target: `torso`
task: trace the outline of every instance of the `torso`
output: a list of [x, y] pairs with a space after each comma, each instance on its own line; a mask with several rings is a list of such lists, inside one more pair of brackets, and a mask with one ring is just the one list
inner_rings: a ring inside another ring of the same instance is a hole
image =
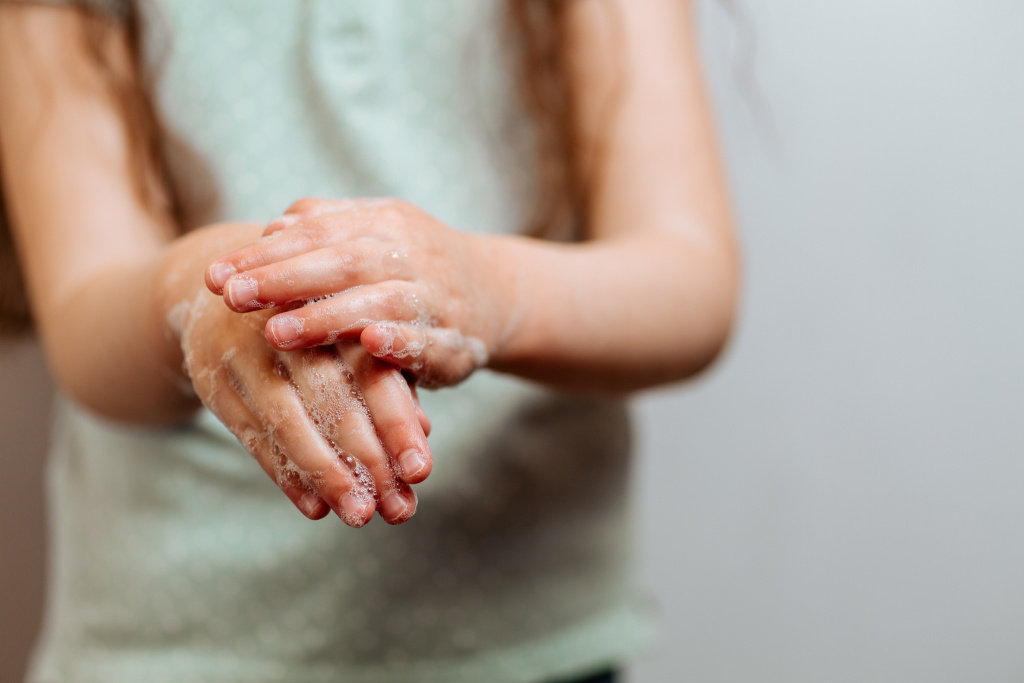
[[[416, 488], [421, 502], [415, 518], [398, 528], [375, 521], [363, 529], [349, 529], [333, 518], [314, 523], [301, 517], [216, 419], [205, 411], [192, 425], [176, 430], [140, 430], [104, 423], [65, 402], [59, 412], [50, 489], [56, 555], [47, 629], [32, 680], [526, 681], [566, 675], [621, 660], [649, 638], [649, 622], [632, 595], [628, 578], [629, 433], [624, 406], [617, 401], [572, 399], [519, 380], [481, 371], [457, 388], [422, 395], [435, 429], [430, 441], [436, 464], [429, 480]], [[529, 137], [502, 59], [497, 3], [475, 0], [342, 2], [261, 0], [160, 0], [172, 40], [161, 83], [160, 104], [167, 117], [208, 164], [221, 202], [217, 217], [266, 221], [300, 196], [395, 196], [413, 202], [457, 229], [490, 232], [517, 231], [531, 198]]]

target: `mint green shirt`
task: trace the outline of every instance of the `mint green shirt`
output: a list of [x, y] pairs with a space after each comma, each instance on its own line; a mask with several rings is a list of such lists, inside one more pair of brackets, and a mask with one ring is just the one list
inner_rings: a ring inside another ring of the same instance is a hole
[[[630, 448], [626, 411], [619, 401], [567, 397], [523, 381], [482, 370], [457, 387], [423, 395], [432, 423], [433, 474], [417, 488], [420, 503], [413, 520], [396, 528], [375, 520], [363, 529], [349, 529], [333, 516], [315, 523], [302, 517], [224, 427], [207, 411], [181, 429], [146, 430], [99, 420], [64, 399], [58, 406], [49, 479], [53, 566], [45, 625], [30, 681], [170, 681], [537, 682], [577, 675], [624, 661], [648, 642], [652, 631], [644, 601], [631, 589], [629, 524]], [[218, 218], [268, 221], [296, 198], [388, 195], [410, 200], [457, 229], [491, 233], [516, 231], [532, 201], [529, 122], [517, 106], [501, 48], [500, 2], [477, 0], [159, 0], [150, 21], [163, 23], [169, 36], [158, 96], [164, 115], [209, 165], [220, 201]]]

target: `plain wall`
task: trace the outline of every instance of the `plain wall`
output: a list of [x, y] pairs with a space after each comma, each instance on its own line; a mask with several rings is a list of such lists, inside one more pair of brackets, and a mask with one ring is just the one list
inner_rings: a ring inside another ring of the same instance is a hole
[[[731, 175], [746, 257], [746, 293], [742, 317], [729, 352], [711, 374], [685, 388], [647, 395], [638, 402], [641, 446], [637, 481], [641, 572], [659, 601], [665, 633], [662, 649], [630, 670], [632, 682], [1024, 681], [1024, 326], [1024, 4], [1016, 0], [965, 2], [792, 0], [773, 3], [740, 2], [741, 18], [729, 18], [724, 3], [701, 3], [703, 48]], [[40, 485], [46, 428], [48, 383], [32, 346], [0, 348], [0, 607], [0, 681], [17, 680], [38, 622], [43, 557]]]
[[[792, 0], [741, 4], [746, 19], [732, 20], [717, 2], [702, 2], [704, 53], [716, 102], [746, 250], [746, 302], [734, 343], [715, 372], [686, 389], [647, 397], [640, 404], [643, 441], [640, 481], [643, 573], [660, 599], [666, 633], [662, 650], [633, 669], [634, 682], [1004, 682], [1024, 680], [1024, 28], [1024, 3], [1018, 1]], [[761, 102], [749, 82], [743, 52], [751, 47]]]

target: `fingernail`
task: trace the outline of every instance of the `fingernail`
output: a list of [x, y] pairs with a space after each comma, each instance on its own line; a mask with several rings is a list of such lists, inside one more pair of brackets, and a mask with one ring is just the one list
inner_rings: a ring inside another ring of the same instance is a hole
[[236, 268], [230, 262], [220, 262], [213, 264], [210, 268], [210, 278], [216, 288], [222, 289], [229, 278], [237, 273]]
[[364, 525], [370, 513], [368, 506], [372, 503], [372, 499], [362, 498], [350, 492], [342, 495], [339, 500], [339, 515], [346, 524], [356, 527], [360, 527]]
[[380, 503], [380, 510], [386, 519], [399, 519], [404, 516], [408, 509], [408, 504], [402, 496], [396, 491], [391, 491], [383, 497]]
[[415, 449], [410, 449], [399, 455], [399, 462], [405, 477], [410, 478], [414, 477], [420, 473], [426, 467], [426, 458], [421, 452]]
[[227, 285], [226, 290], [230, 304], [236, 308], [240, 308], [256, 301], [258, 294], [258, 284], [254, 279], [246, 277], [235, 277], [230, 279]]
[[298, 504], [303, 513], [308, 517], [312, 517], [319, 509], [320, 498], [316, 495], [307, 491], [299, 499]]
[[280, 345], [288, 344], [296, 340], [300, 335], [302, 331], [302, 324], [300, 320], [292, 316], [283, 315], [272, 318], [268, 326], [268, 335], [273, 343]]

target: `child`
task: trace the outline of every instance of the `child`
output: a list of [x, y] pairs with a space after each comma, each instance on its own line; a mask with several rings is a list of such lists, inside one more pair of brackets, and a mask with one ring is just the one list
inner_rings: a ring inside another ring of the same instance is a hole
[[[736, 294], [736, 254], [693, 42], [691, 9], [670, 0], [484, 3], [468, 0], [429, 3], [225, 2], [162, 0], [144, 13], [131, 2], [62, 6], [0, 4], [0, 149], [4, 200], [40, 336], [62, 393], [49, 484], [54, 548], [50, 603], [32, 680], [556, 681], [617, 667], [647, 641], [651, 626], [629, 583], [627, 422], [620, 396], [629, 390], [691, 376], [712, 361], [728, 335]], [[220, 206], [202, 217], [195, 170], [171, 142], [174, 129], [206, 163]], [[534, 204], [547, 234], [571, 224], [583, 241], [568, 244], [521, 236]], [[158, 46], [159, 16], [171, 33], [158, 90], [146, 90], [146, 65]], [[257, 223], [301, 196], [402, 198], [299, 201], [269, 227]], [[350, 527], [289, 514], [273, 484], [308, 518], [335, 513]], [[519, 40], [511, 57], [495, 47], [505, 23]], [[408, 381], [449, 389], [416, 396]], [[239, 441], [272, 481], [258, 474]], [[367, 524], [375, 513], [395, 525]]]

